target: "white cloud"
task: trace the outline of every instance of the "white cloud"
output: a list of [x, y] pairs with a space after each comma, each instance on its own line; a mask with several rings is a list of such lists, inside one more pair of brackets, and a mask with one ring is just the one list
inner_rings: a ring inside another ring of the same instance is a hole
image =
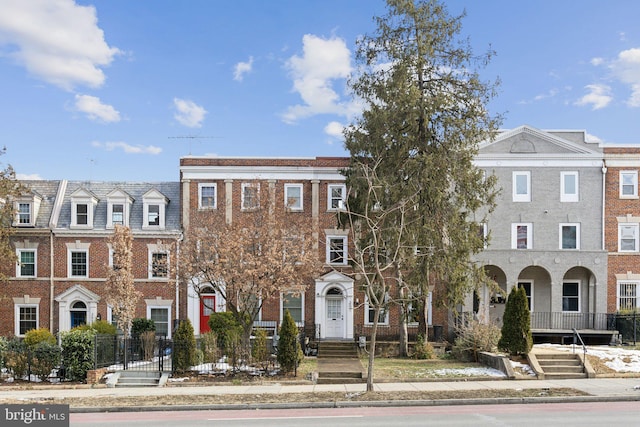
[[303, 37], [303, 56], [294, 55], [288, 60], [286, 65], [293, 80], [293, 88], [301, 97], [304, 103], [289, 107], [283, 116], [283, 120], [288, 123], [292, 123], [302, 118], [318, 114], [346, 114], [350, 107], [341, 102], [340, 96], [333, 87], [334, 81], [347, 78], [351, 72], [351, 56], [344, 40], [339, 38], [324, 39], [313, 35], [308, 34]]
[[344, 136], [343, 133], [344, 125], [336, 121], [331, 121], [324, 127], [324, 132], [332, 138], [331, 143], [333, 142], [333, 139], [338, 139], [342, 140]]
[[3, 0], [0, 16], [0, 45], [6, 45], [13, 49], [9, 54], [17, 63], [25, 67], [31, 74], [37, 78], [70, 91], [77, 85], [92, 87], [99, 87], [106, 81], [102, 68], [110, 64], [115, 56], [120, 53], [119, 49], [109, 46], [104, 39], [104, 33], [98, 26], [95, 7], [78, 5], [72, 0]]
[[97, 148], [101, 148], [107, 151], [113, 151], [119, 149], [128, 154], [149, 154], [156, 155], [162, 153], [162, 148], [151, 145], [147, 146], [138, 145], [134, 146], [123, 142], [105, 142], [93, 141], [91, 145]]
[[237, 81], [242, 81], [244, 77], [244, 75], [252, 71], [253, 60], [254, 60], [252, 56], [250, 56], [248, 62], [241, 62], [237, 63], [234, 69], [234, 80]]
[[42, 180], [42, 177], [38, 174], [26, 174], [16, 173], [16, 179], [19, 180]]
[[601, 65], [605, 62], [603, 58], [599, 57], [594, 57], [596, 58], [592, 58], [590, 62], [593, 66], [597, 66]]
[[75, 106], [77, 110], [86, 114], [89, 119], [102, 121], [108, 123], [121, 121], [120, 113], [114, 108], [111, 105], [103, 104], [98, 97], [87, 95], [82, 95], [76, 94], [75, 97], [76, 102]]
[[616, 60], [612, 62], [611, 67], [614, 76], [620, 80], [621, 82], [630, 86], [632, 92], [627, 101], [627, 104], [631, 107], [640, 107], [640, 48], [634, 48], [620, 52]]
[[184, 126], [192, 128], [201, 127], [205, 116], [207, 112], [204, 108], [194, 103], [193, 101], [174, 98], [174, 105], [177, 111], [174, 115], [175, 119]]
[[593, 84], [585, 86], [585, 87], [589, 92], [574, 103], [580, 106], [586, 106], [591, 105], [592, 110], [598, 110], [608, 106], [613, 99], [611, 95], [611, 89], [609, 86], [602, 84]]

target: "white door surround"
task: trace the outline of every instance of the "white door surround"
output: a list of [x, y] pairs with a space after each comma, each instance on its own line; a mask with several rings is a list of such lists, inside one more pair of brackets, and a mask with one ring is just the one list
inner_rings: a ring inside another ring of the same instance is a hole
[[84, 303], [86, 307], [86, 322], [91, 323], [95, 321], [98, 313], [97, 310], [97, 304], [101, 297], [90, 291], [81, 285], [77, 284], [68, 289], [55, 297], [59, 307], [58, 326], [58, 331], [69, 331], [71, 328], [71, 312], [74, 304], [78, 302]]
[[316, 322], [319, 326], [317, 333], [319, 339], [327, 338], [348, 339], [353, 339], [354, 322], [353, 299], [353, 279], [336, 271], [332, 271], [315, 280], [315, 316]]

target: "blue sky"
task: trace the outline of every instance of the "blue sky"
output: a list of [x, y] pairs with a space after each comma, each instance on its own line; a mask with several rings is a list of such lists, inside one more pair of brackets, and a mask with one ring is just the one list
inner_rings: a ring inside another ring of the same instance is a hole
[[[251, 156], [347, 156], [339, 132], [358, 112], [346, 91], [346, 80], [354, 66], [354, 43], [359, 35], [374, 31], [373, 16], [385, 13], [384, 0], [135, 0], [0, 0], [0, 143], [8, 149], [0, 162], [13, 165], [20, 178], [128, 181], [179, 180], [179, 157], [187, 155]], [[533, 1], [493, 0], [445, 0], [452, 15], [467, 11], [461, 35], [469, 37], [476, 54], [492, 48], [497, 54], [482, 74], [486, 79], [501, 79], [498, 97], [489, 105], [492, 112], [504, 114], [504, 129], [526, 124], [543, 129], [581, 129], [605, 143], [640, 143], [640, 2], [633, 0], [541, 0]]]

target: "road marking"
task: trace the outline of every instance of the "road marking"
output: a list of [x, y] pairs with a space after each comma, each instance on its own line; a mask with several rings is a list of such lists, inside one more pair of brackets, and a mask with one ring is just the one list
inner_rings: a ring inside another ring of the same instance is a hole
[[212, 418], [206, 420], [208, 421], [231, 421], [254, 420], [273, 420], [284, 419], [322, 419], [345, 418], [363, 418], [365, 415], [344, 415], [340, 416], [294, 416], [272, 417], [257, 417], [229, 418]]

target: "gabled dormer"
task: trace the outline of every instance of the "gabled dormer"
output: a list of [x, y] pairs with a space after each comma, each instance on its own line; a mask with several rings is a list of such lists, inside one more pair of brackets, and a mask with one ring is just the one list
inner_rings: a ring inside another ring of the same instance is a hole
[[41, 202], [43, 197], [33, 190], [31, 193], [18, 197], [14, 201], [14, 210], [16, 213], [13, 225], [17, 227], [33, 227], [35, 226]]
[[70, 228], [75, 229], [93, 229], [94, 214], [95, 208], [99, 200], [92, 192], [84, 188], [79, 188], [71, 194], [71, 223]]
[[170, 200], [156, 189], [151, 189], [143, 195], [143, 214], [142, 229], [159, 230], [165, 228], [165, 217], [166, 207]]
[[129, 221], [131, 209], [131, 206], [134, 200], [128, 193], [120, 189], [115, 189], [107, 195], [107, 218], [106, 229], [112, 229], [116, 225], [129, 226]]

